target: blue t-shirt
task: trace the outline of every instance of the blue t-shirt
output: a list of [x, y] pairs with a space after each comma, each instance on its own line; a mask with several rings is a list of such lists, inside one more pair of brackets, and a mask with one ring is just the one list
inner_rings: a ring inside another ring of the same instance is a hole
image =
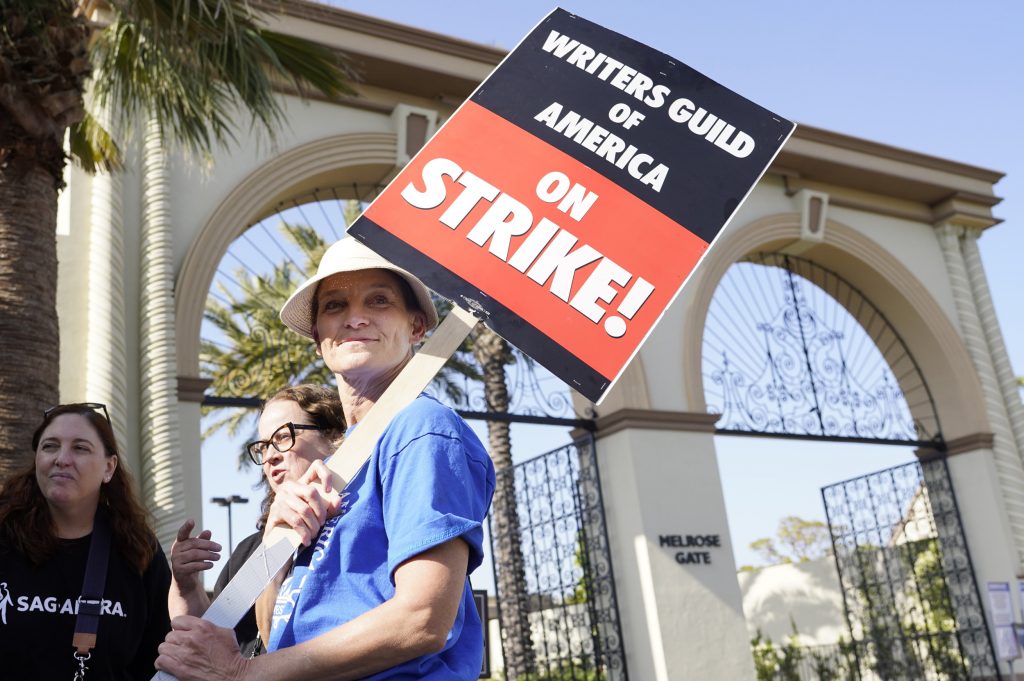
[[[366, 465], [353, 477], [343, 493], [341, 513], [327, 521], [313, 546], [299, 553], [292, 572], [281, 587], [275, 606], [268, 650], [272, 651], [306, 641], [329, 631], [384, 603], [395, 594], [393, 574], [403, 561], [459, 536], [469, 545], [469, 574], [483, 562], [483, 522], [495, 487], [494, 467], [478, 438], [458, 415], [429, 396], [421, 395], [395, 417], [377, 443]], [[482, 626], [474, 605], [467, 575], [462, 601], [442, 652], [421, 656], [367, 678], [374, 679], [477, 679], [483, 655]]]

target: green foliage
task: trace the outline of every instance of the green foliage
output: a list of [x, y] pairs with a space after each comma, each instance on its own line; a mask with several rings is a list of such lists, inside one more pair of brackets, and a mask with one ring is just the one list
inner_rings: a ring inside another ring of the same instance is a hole
[[760, 538], [750, 543], [749, 547], [758, 554], [767, 565], [774, 565], [793, 562], [790, 558], [782, 555], [775, 546], [775, 541], [771, 538]]
[[798, 633], [795, 621], [791, 619], [791, 626], [792, 632], [783, 645], [781, 651], [781, 658], [779, 662], [777, 678], [781, 681], [801, 681], [799, 670], [800, 662], [803, 658], [803, 652], [800, 645]]
[[813, 669], [818, 681], [838, 681], [841, 677], [841, 673], [836, 660], [831, 656], [820, 653], [812, 650], [810, 654]]
[[769, 638], [764, 637], [759, 630], [751, 642], [757, 681], [801, 681], [800, 662], [808, 658], [813, 681], [852, 681], [860, 678], [852, 642], [842, 637], [837, 644], [838, 653], [833, 649], [822, 652], [821, 648], [831, 648], [827, 646], [811, 647], [800, 646], [794, 632], [781, 647], [777, 647]]
[[781, 660], [781, 653], [769, 638], [764, 636], [759, 628], [751, 642], [756, 677], [758, 681], [774, 681], [778, 672]]
[[854, 642], [842, 636], [836, 644], [837, 652], [821, 652], [820, 648], [809, 648], [805, 654], [810, 659], [815, 681], [846, 681], [860, 678]]
[[[954, 679], [964, 678], [968, 668], [959, 648], [955, 615], [941, 562], [941, 553], [937, 538], [929, 537], [885, 547], [862, 545], [857, 547], [854, 556], [858, 569], [853, 573], [854, 588], [848, 592], [849, 602], [857, 624], [855, 631], [862, 641], [839, 641], [844, 670], [868, 669], [880, 678], [923, 678]], [[898, 573], [893, 568], [894, 560], [900, 563]], [[902, 575], [900, 580], [892, 581], [892, 574]], [[855, 649], [859, 645], [860, 656]]]
[[[470, 380], [479, 381], [481, 377], [481, 373], [473, 357], [472, 349], [473, 336], [469, 334], [445, 365], [445, 374], [443, 378], [435, 379], [434, 385], [443, 391], [452, 404], [461, 404], [465, 397], [465, 392], [455, 378], [460, 377]], [[452, 302], [430, 291], [431, 298], [437, 310], [440, 319], [444, 319], [452, 307]]]
[[910, 606], [904, 620], [904, 629], [912, 632], [919, 631], [929, 636], [927, 651], [928, 662], [945, 678], [958, 678], [965, 673], [965, 662], [956, 643], [956, 619], [941, 563], [940, 546], [935, 537], [903, 544], [903, 557], [909, 563], [915, 580], [915, 588], [907, 595]]
[[[800, 643], [800, 635], [797, 631], [797, 623], [791, 619], [790, 624], [794, 632], [786, 637], [781, 646], [777, 645], [759, 629], [751, 641], [751, 651], [754, 656], [754, 671], [759, 681], [801, 681], [800, 672], [800, 664], [808, 654]], [[811, 655], [816, 669], [818, 668], [818, 657], [812, 651]], [[818, 676], [823, 681], [829, 681], [840, 677]], [[820, 667], [823, 669], [827, 663], [822, 660]]]
[[110, 134], [89, 112], [85, 112], [81, 121], [69, 127], [68, 137], [70, 156], [82, 169], [89, 173], [95, 173], [101, 170], [105, 171], [120, 170], [124, 164], [120, 149]]
[[312, 88], [328, 96], [352, 92], [346, 81], [352, 76], [345, 62], [323, 45], [267, 30], [253, 6], [243, 0], [111, 0], [114, 20], [96, 35], [90, 46], [90, 59], [96, 71], [92, 90], [100, 107], [109, 107], [118, 129], [128, 130], [137, 120], [156, 119], [167, 139], [177, 141], [194, 153], [207, 154], [214, 146], [235, 140], [232, 130], [239, 106], [252, 116], [252, 122], [273, 136], [275, 127], [285, 122], [282, 106], [274, 91], [274, 83], [284, 81], [303, 94]]
[[551, 666], [548, 670], [540, 672], [530, 672], [516, 681], [605, 681], [606, 676], [601, 670], [594, 667], [586, 660], [573, 660]]
[[759, 538], [749, 545], [751, 549], [758, 553], [767, 565], [773, 565], [816, 560], [831, 554], [831, 537], [827, 523], [815, 520], [807, 520], [794, 516], [787, 516], [780, 521], [775, 538]]
[[[221, 286], [207, 303], [203, 318], [216, 328], [221, 337], [216, 340], [203, 340], [200, 350], [201, 372], [212, 379], [210, 394], [221, 396], [265, 397], [288, 385], [306, 382], [325, 384], [333, 384], [333, 376], [315, 354], [310, 341], [295, 334], [280, 323], [278, 312], [295, 288], [314, 271], [327, 245], [315, 230], [309, 227], [281, 223], [280, 234], [298, 247], [305, 257], [300, 265], [290, 262], [277, 266], [268, 275], [258, 275], [241, 267], [233, 274], [243, 290], [240, 294]], [[202, 434], [206, 437], [223, 429], [233, 437], [241, 430], [254, 427], [255, 415], [251, 410], [204, 408], [204, 412], [215, 417]]]
[[573, 562], [576, 567], [580, 569], [582, 576], [572, 591], [563, 601], [564, 604], [580, 604], [585, 603], [589, 600], [592, 589], [591, 583], [592, 579], [586, 554], [586, 549], [585, 536], [582, 530], [578, 530], [574, 554]]
[[856, 643], [851, 639], [841, 636], [837, 644], [839, 649], [841, 664], [841, 669], [847, 674], [847, 678], [851, 678], [855, 676], [859, 676], [859, 662], [856, 647]]

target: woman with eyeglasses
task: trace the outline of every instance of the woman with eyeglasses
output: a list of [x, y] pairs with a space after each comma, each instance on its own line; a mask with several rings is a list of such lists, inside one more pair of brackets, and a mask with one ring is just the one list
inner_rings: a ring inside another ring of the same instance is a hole
[[0, 608], [0, 677], [15, 679], [150, 679], [158, 646], [170, 628], [166, 597], [171, 578], [166, 558], [149, 524], [146, 512], [137, 497], [131, 477], [119, 460], [117, 444], [104, 404], [81, 403], [58, 406], [47, 410], [32, 439], [34, 463], [8, 480], [0, 492], [0, 580], [4, 585]]
[[[278, 487], [285, 481], [296, 481], [308, 470], [313, 461], [321, 460], [334, 452], [340, 444], [345, 428], [342, 407], [336, 392], [321, 386], [305, 384], [280, 390], [264, 403], [258, 423], [259, 440], [248, 444], [245, 449], [253, 463], [262, 467], [267, 492], [262, 503], [262, 516], [257, 523], [258, 531], [239, 542], [218, 578], [213, 592], [216, 597], [261, 543], [265, 524]], [[194, 520], [188, 520], [179, 529], [177, 539], [171, 550], [172, 584], [167, 598], [171, 617], [182, 615], [202, 616], [211, 603], [202, 584], [201, 573], [212, 568], [220, 556], [221, 545], [213, 541], [210, 530], [204, 530], [195, 536], [191, 535], [195, 525]], [[235, 635], [244, 657], [252, 657], [265, 651], [258, 633], [254, 610], [250, 610], [235, 628]]]

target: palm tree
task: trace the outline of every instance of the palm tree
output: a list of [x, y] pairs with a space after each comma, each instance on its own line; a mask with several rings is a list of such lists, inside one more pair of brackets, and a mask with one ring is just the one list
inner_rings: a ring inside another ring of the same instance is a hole
[[[488, 449], [495, 467], [496, 484], [491, 507], [492, 526], [492, 540], [496, 570], [496, 582], [506, 678], [511, 680], [524, 679], [536, 669], [532, 642], [525, 574], [525, 563], [522, 551], [511, 449], [510, 424], [506, 421], [488, 420]], [[487, 407], [490, 412], [507, 413], [509, 409], [509, 397], [504, 368], [516, 359], [507, 341], [483, 325], [478, 325], [472, 335], [473, 354], [481, 368]]]
[[[133, 123], [154, 121], [166, 139], [201, 157], [231, 139], [236, 110], [249, 111], [255, 124], [273, 136], [274, 127], [282, 123], [283, 109], [274, 94], [274, 82], [285, 81], [303, 93], [313, 88], [329, 96], [349, 91], [347, 66], [324, 46], [266, 30], [246, 0], [11, 0], [0, 0], [0, 336], [3, 340], [5, 367], [0, 373], [0, 480], [18, 467], [30, 450], [30, 434], [42, 410], [58, 401], [59, 341], [56, 307], [56, 204], [69, 157], [89, 172], [117, 169], [120, 159], [117, 141], [98, 121], [109, 121], [109, 130], [129, 135]], [[86, 13], [110, 19], [101, 24], [89, 22]]]
[[[203, 338], [200, 350], [201, 372], [212, 379], [210, 394], [225, 397], [265, 397], [288, 385], [307, 382], [325, 384], [333, 384], [333, 376], [311, 351], [309, 341], [300, 338], [280, 323], [278, 312], [296, 287], [314, 272], [328, 244], [312, 227], [282, 222], [279, 231], [283, 237], [298, 247], [304, 257], [301, 265], [290, 262], [274, 267], [270, 274], [256, 274], [241, 268], [233, 274], [242, 290], [242, 295], [234, 293], [221, 283], [217, 298], [211, 296], [203, 316], [216, 331], [219, 338]], [[204, 429], [204, 438], [223, 429], [232, 437], [242, 429], [254, 427], [255, 421], [247, 410], [207, 408], [204, 415], [216, 412], [214, 421]], [[240, 462], [249, 461], [246, 456], [240, 454]]]

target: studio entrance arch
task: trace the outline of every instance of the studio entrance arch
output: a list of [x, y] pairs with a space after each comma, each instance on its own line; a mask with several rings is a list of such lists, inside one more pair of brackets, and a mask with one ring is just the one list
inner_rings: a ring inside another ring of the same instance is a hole
[[702, 340], [702, 373], [707, 411], [721, 415], [715, 432], [732, 435], [915, 446], [920, 461], [826, 487], [822, 491], [851, 644], [848, 665], [855, 678], [909, 679], [930, 678], [967, 679], [997, 675], [996, 661], [945, 458], [946, 447], [933, 395], [907, 344], [879, 308], [841, 275], [808, 259], [778, 252], [750, 254], [727, 269], [710, 300]]

